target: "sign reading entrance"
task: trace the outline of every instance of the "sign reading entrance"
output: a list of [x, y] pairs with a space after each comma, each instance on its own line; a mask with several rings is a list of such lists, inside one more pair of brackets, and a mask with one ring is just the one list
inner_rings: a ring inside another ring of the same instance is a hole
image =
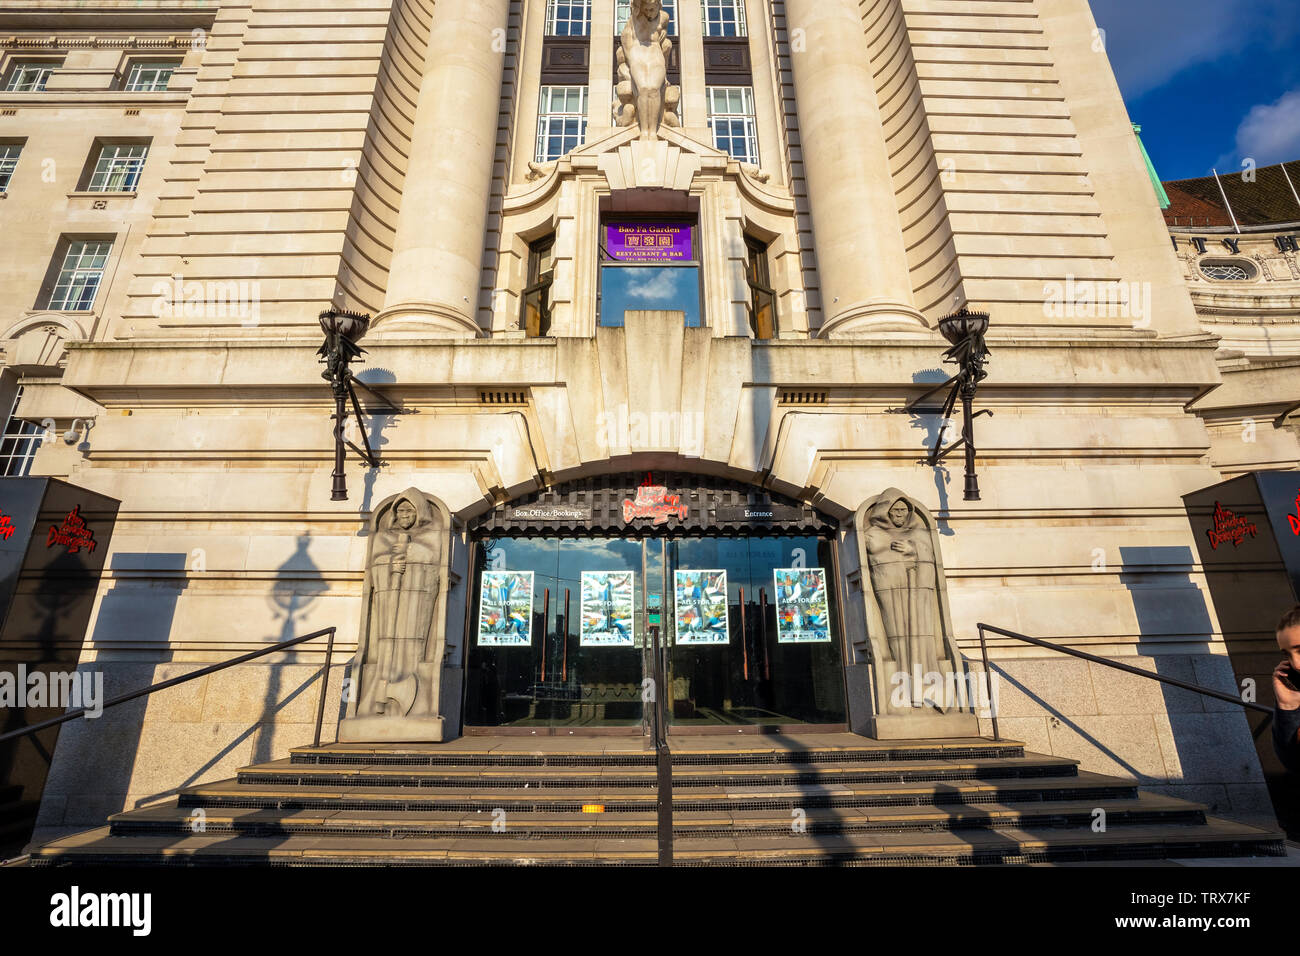
[[675, 575], [675, 643], [679, 645], [725, 645], [729, 643], [729, 612], [727, 596], [727, 574], [725, 570], [676, 570]]
[[776, 591], [778, 635], [778, 643], [818, 643], [831, 641], [829, 626], [826, 571], [821, 568], [803, 568], [799, 569], [774, 569]]
[[618, 646], [633, 647], [634, 572], [629, 571], [607, 572], [597, 571], [582, 571], [581, 576], [581, 621], [580, 646]]
[[478, 646], [530, 646], [532, 642], [531, 631], [532, 602], [534, 578], [534, 571], [483, 571], [482, 578], [478, 639]]
[[692, 245], [692, 226], [686, 223], [647, 223], [618, 222], [606, 224], [606, 250], [613, 259], [624, 262], [690, 262], [694, 259]]

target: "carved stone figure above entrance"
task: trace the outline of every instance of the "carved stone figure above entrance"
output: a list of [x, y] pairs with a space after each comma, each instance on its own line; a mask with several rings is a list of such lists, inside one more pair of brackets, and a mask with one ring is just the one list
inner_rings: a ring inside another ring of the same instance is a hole
[[968, 702], [967, 667], [954, 639], [940, 545], [933, 518], [923, 506], [894, 487], [866, 502], [857, 513], [857, 531], [865, 606], [866, 634], [859, 637], [858, 646], [868, 645], [874, 676], [875, 714], [873, 735], [885, 738], [978, 735], [978, 724]]
[[682, 88], [667, 83], [668, 60], [673, 44], [668, 34], [669, 14], [663, 10], [660, 0], [632, 0], [630, 16], [622, 32], [617, 52], [618, 80], [616, 91], [619, 103], [615, 108], [615, 123], [621, 127], [638, 126], [642, 140], [656, 140], [661, 126], [677, 127], [681, 125], [678, 113]]
[[446, 654], [445, 613], [449, 576], [450, 514], [442, 502], [413, 488], [383, 501], [373, 514], [363, 594], [359, 647], [353, 662], [353, 686], [357, 688], [340, 729], [340, 741], [443, 741], [442, 669]]

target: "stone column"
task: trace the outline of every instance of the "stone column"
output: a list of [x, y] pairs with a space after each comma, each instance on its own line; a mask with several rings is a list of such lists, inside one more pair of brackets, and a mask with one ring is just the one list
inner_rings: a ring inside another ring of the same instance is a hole
[[882, 332], [922, 332], [927, 325], [915, 306], [884, 133], [878, 109], [867, 40], [856, 0], [786, 0], [787, 24], [795, 84], [802, 157], [806, 175], [820, 281], [823, 337], [861, 336]]
[[480, 331], [476, 317], [488, 211], [497, 141], [509, 0], [477, 0], [471, 3], [439, 3], [434, 15], [425, 73], [418, 99], [410, 159], [404, 187], [385, 304], [375, 323], [375, 331], [418, 331], [440, 336], [477, 336]]

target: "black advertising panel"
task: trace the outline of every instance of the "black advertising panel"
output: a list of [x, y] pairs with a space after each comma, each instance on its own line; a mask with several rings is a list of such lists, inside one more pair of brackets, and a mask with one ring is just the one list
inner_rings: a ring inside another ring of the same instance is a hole
[[[49, 651], [75, 660], [82, 644], [119, 507], [116, 500], [56, 479], [46, 478], [0, 478], [0, 581], [0, 645], [35, 642]], [[5, 538], [4, 518], [12, 519], [14, 534]]]
[[[87, 704], [86, 700], [57, 700], [51, 688], [69, 688], [68, 675], [76, 671], [119, 508], [119, 501], [53, 478], [4, 478], [0, 480], [0, 732], [11, 732], [60, 715], [71, 704]], [[58, 728], [53, 728], [0, 745], [0, 803], [8, 822], [28, 825], [4, 827], [0, 856], [13, 855], [28, 838], [57, 741]], [[18, 793], [18, 803], [5, 803]]]
[[[1276, 644], [1276, 624], [1283, 614], [1300, 601], [1300, 471], [1273, 471], [1247, 474], [1185, 496], [1184, 502], [1239, 689], [1248, 680], [1253, 681], [1257, 703], [1274, 706], [1271, 671], [1284, 658]], [[1270, 731], [1256, 734], [1256, 747], [1279, 820], [1293, 837], [1300, 829], [1300, 782], [1286, 772], [1273, 751]]]

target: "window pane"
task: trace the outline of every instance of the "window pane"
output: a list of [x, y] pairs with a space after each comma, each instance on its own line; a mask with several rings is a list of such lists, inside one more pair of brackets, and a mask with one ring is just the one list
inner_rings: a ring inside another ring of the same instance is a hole
[[711, 37], [743, 37], [747, 35], [744, 7], [744, 0], [704, 0], [703, 10], [704, 22], [704, 35]]
[[173, 62], [144, 62], [132, 64], [125, 87], [129, 91], [160, 91], [166, 89], [172, 74], [178, 65]]
[[600, 325], [617, 328], [623, 325], [625, 311], [679, 311], [685, 313], [685, 327], [700, 327], [700, 275], [698, 267], [648, 267], [604, 265], [601, 270], [601, 294]]
[[102, 149], [88, 187], [88, 191], [135, 191], [146, 159], [148, 146], [141, 145], [106, 145]]
[[74, 241], [69, 244], [48, 308], [58, 311], [87, 311], [92, 309], [107, 258], [112, 244], [106, 241]]
[[590, 33], [591, 0], [548, 0], [547, 25], [547, 36], [584, 36]]
[[[631, 0], [616, 0], [615, 17], [615, 34], [620, 36], [630, 16], [630, 10]], [[670, 36], [677, 36], [676, 9], [676, 0], [662, 0], [662, 9], [669, 14], [668, 32]]]
[[752, 90], [747, 87], [714, 87], [706, 89], [709, 106], [708, 124], [712, 132], [715, 147], [726, 152], [740, 162], [755, 164], [759, 162]]
[[545, 87], [541, 88], [535, 161], [546, 162], [557, 160], [582, 144], [585, 138], [587, 103], [587, 87]]
[[5, 89], [12, 92], [34, 92], [43, 91], [52, 72], [61, 65], [62, 61], [52, 60], [45, 61], [28, 61], [16, 63], [11, 70]]
[[9, 183], [18, 161], [23, 146], [17, 144], [0, 145], [0, 192], [7, 191]]
[[16, 419], [13, 415], [16, 411], [23, 394], [23, 389], [20, 385], [17, 391], [14, 402], [0, 439], [0, 477], [23, 477], [29, 474], [34, 456], [41, 443], [41, 428], [31, 423]]

